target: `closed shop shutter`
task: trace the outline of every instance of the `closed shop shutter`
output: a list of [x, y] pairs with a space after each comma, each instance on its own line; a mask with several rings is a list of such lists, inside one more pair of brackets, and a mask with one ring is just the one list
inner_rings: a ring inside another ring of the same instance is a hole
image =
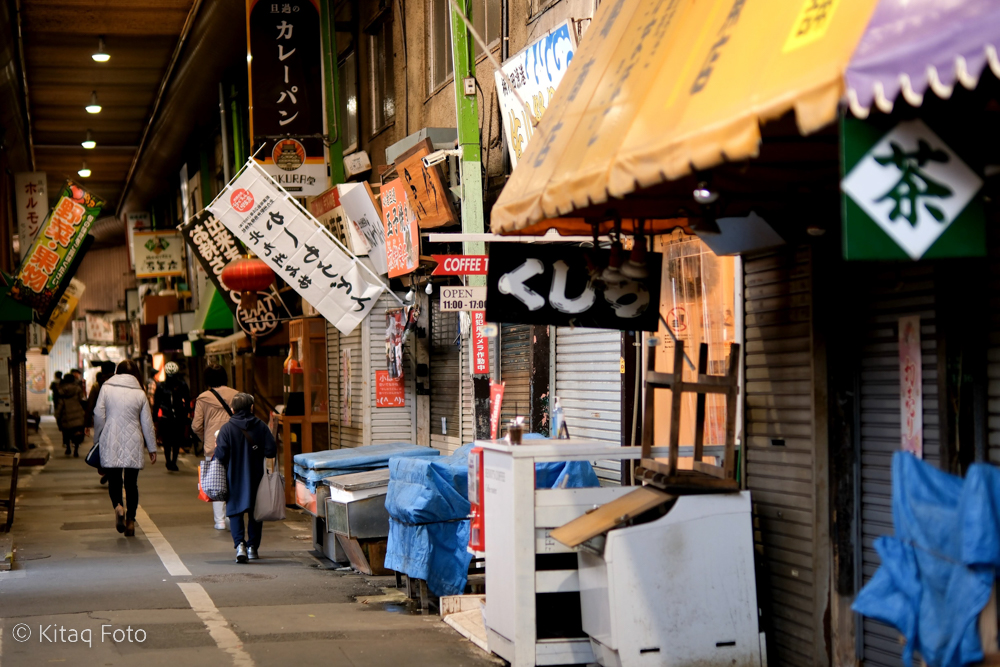
[[475, 438], [474, 391], [472, 369], [472, 354], [469, 337], [462, 338], [461, 353], [461, 432], [459, 436], [460, 445], [471, 443]]
[[[363, 328], [360, 324], [348, 335], [340, 335], [338, 368], [339, 382], [339, 399], [341, 442], [341, 447], [355, 447], [364, 445], [363, 411], [364, 393], [364, 371], [362, 343], [362, 332]], [[350, 421], [344, 419], [344, 402], [349, 402]], [[350, 359], [350, 377], [345, 377], [345, 357]]]
[[745, 261], [745, 425], [747, 452], [747, 484], [751, 491], [756, 522], [755, 547], [761, 553], [768, 572], [773, 629], [769, 641], [772, 664], [811, 667], [825, 662], [824, 616], [827, 604], [827, 566], [829, 544], [817, 544], [817, 533], [825, 534], [820, 524], [826, 520], [825, 506], [815, 494], [826, 487], [815, 479], [818, 458], [814, 433], [814, 414], [811, 321], [811, 262], [808, 248], [748, 257]]
[[408, 352], [408, 346], [404, 346], [404, 370], [405, 406], [376, 408], [376, 372], [387, 370], [386, 333], [386, 309], [399, 308], [398, 304], [389, 294], [383, 294], [376, 303], [368, 317], [370, 341], [370, 362], [369, 397], [371, 420], [371, 444], [406, 442], [414, 443], [416, 439], [414, 413], [415, 406], [414, 393], [413, 370]]
[[500, 436], [506, 431], [504, 427], [514, 416], [521, 415], [528, 419], [530, 408], [531, 325], [521, 324], [503, 324], [500, 331], [500, 380], [505, 383], [501, 415]]
[[341, 407], [340, 398], [340, 376], [341, 372], [340, 349], [340, 333], [331, 323], [327, 322], [326, 342], [327, 346], [327, 362], [328, 376], [327, 380], [328, 396], [328, 416], [330, 449], [341, 448], [340, 427]]
[[431, 418], [430, 429], [431, 445], [447, 455], [461, 446], [461, 412], [462, 396], [461, 365], [463, 356], [459, 332], [458, 313], [440, 311], [439, 300], [436, 295], [430, 299], [431, 312], [430, 380], [431, 386], [430, 409]]
[[[621, 380], [620, 365], [621, 333], [616, 330], [556, 327], [555, 367], [555, 396], [559, 398], [571, 438], [602, 441], [621, 445]], [[621, 466], [619, 461], [594, 461], [595, 469], [603, 484], [621, 484]]]
[[[989, 313], [988, 372], [988, 428], [987, 459], [995, 465], [1000, 465], [1000, 304], [997, 300], [1000, 296], [1000, 257], [991, 256], [989, 266], [989, 285], [991, 300]], [[991, 255], [997, 255], [996, 244], [993, 240], [990, 250]]]
[[[66, 332], [57, 338], [49, 354], [48, 367], [49, 375], [53, 376], [56, 371], [60, 371], [65, 374], [78, 365], [78, 356], [76, 348], [73, 347], [73, 338], [72, 333]], [[48, 382], [52, 382], [52, 377], [50, 377]]]
[[[924, 460], [940, 466], [940, 445], [938, 424], [937, 352], [933, 266], [918, 264], [894, 269], [883, 264], [865, 280], [867, 298], [861, 368], [861, 553], [862, 583], [868, 583], [881, 561], [873, 547], [876, 537], [893, 533], [891, 502], [891, 458], [901, 445], [898, 321], [901, 316], [921, 315], [921, 326]], [[870, 666], [900, 666], [902, 650], [898, 631], [871, 618], [864, 618], [862, 622], [864, 664]]]

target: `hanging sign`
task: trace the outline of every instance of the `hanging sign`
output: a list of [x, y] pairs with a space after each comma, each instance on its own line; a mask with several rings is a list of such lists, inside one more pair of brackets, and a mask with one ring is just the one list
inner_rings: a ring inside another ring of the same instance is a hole
[[899, 363], [900, 368], [901, 449], [921, 458], [923, 454], [922, 391], [922, 363], [920, 315], [899, 317], [898, 326]]
[[84, 283], [76, 278], [72, 278], [60, 298], [59, 302], [45, 325], [45, 330], [47, 334], [47, 341], [42, 347], [49, 353], [54, 344], [70, 321], [78, 303], [86, 288]]
[[402, 377], [396, 378], [391, 378], [388, 370], [376, 370], [376, 408], [405, 407], [405, 385]]
[[432, 259], [438, 263], [431, 275], [486, 275], [488, 271], [488, 255], [432, 255]]
[[81, 252], [93, 241], [87, 234], [104, 205], [104, 200], [97, 197], [70, 181], [66, 181], [55, 206], [40, 228], [35, 240], [22, 254], [24, 258], [10, 293], [14, 299], [36, 310], [39, 322], [47, 322], [62, 293], [76, 269], [77, 260], [82, 258]]
[[448, 190], [442, 178], [439, 166], [426, 167], [421, 160], [433, 151], [433, 146], [428, 138], [424, 140], [398, 157], [396, 161], [396, 170], [404, 184], [411, 209], [420, 229], [430, 229], [449, 225], [457, 222], [457, 217], [448, 194]]
[[325, 128], [319, 4], [310, 0], [288, 0], [279, 4], [260, 0], [247, 0], [248, 68], [250, 83], [250, 133], [255, 148], [264, 142], [268, 144], [258, 161], [278, 183], [294, 196], [315, 196], [328, 189], [328, 181], [324, 140]]
[[471, 312], [472, 320], [470, 341], [472, 350], [471, 361], [471, 373], [475, 375], [490, 374], [489, 348], [489, 340], [481, 329], [486, 325], [486, 318], [485, 311], [481, 310], [476, 310]]
[[388, 270], [385, 232], [381, 212], [368, 183], [364, 183], [340, 193], [341, 206], [347, 218], [352, 238], [352, 248], [357, 247], [355, 254], [368, 256], [377, 272], [385, 275]]
[[341, 195], [356, 187], [361, 187], [361, 183], [348, 183], [337, 185], [309, 201], [308, 209], [317, 220], [329, 230], [356, 255], [366, 255], [371, 248], [358, 228], [348, 220], [341, 204]]
[[484, 309], [486, 305], [487, 287], [465, 286], [441, 286], [440, 291], [440, 311], [445, 312], [450, 312], [480, 310]]
[[397, 178], [383, 185], [381, 189], [381, 203], [384, 222], [388, 277], [393, 278], [413, 272], [419, 264], [419, 231], [416, 220], [410, 208], [402, 179]]
[[23, 258], [27, 248], [32, 244], [48, 211], [48, 202], [47, 179], [45, 172], [23, 172], [14, 174], [16, 215], [19, 243], [21, 249], [20, 253]]
[[368, 273], [359, 260], [341, 249], [315, 219], [299, 206], [255, 163], [250, 161], [241, 175], [234, 180], [210, 207], [211, 212], [245, 245], [266, 263], [277, 275], [288, 283], [301, 297], [344, 334], [349, 334], [368, 314], [385, 287]]
[[136, 271], [136, 277], [140, 279], [153, 279], [163, 277], [176, 277], [184, 275], [184, 245], [180, 234], [173, 230], [168, 231], [142, 231], [133, 233], [133, 248], [132, 255], [135, 259]]
[[[531, 107], [531, 113], [536, 121], [540, 120], [555, 91], [565, 74], [576, 50], [575, 30], [571, 21], [567, 20], [503, 63], [501, 68], [511, 82], [523, 102]], [[505, 136], [513, 169], [516, 165], [533, 133], [532, 121], [527, 110], [511, 90], [499, 72], [495, 72], [496, 85]]]
[[181, 230], [195, 257], [237, 320], [242, 331], [251, 336], [266, 337], [276, 332], [284, 319], [288, 319], [289, 315], [282, 304], [270, 293], [259, 292], [256, 306], [250, 310], [240, 309], [241, 292], [229, 290], [222, 282], [220, 276], [227, 264], [240, 256], [240, 248], [233, 234], [206, 209], [180, 227]]
[[486, 319], [496, 322], [603, 328], [636, 331], [657, 331], [662, 261], [661, 253], [648, 253], [645, 266], [649, 276], [641, 280], [628, 279], [607, 283], [593, 281], [590, 274], [590, 266], [605, 267], [609, 264], [610, 251], [567, 247], [549, 247], [533, 244], [498, 243], [491, 244], [486, 305]]
[[490, 438], [495, 440], [498, 436], [500, 418], [504, 391], [505, 389], [505, 382], [496, 383], [491, 381], [490, 386]]
[[845, 259], [872, 260], [923, 259], [985, 255], [985, 213], [979, 193], [984, 180], [921, 119], [906, 121], [887, 128], [885, 119], [867, 122], [846, 116], [842, 122], [843, 148], [842, 152], [844, 229]]
[[128, 212], [126, 216], [127, 244], [130, 260], [131, 267], [134, 271], [136, 267], [135, 258], [135, 253], [133, 249], [134, 239], [134, 233], [137, 231], [146, 231], [151, 230], [152, 226], [151, 215], [147, 212]]
[[341, 369], [344, 386], [344, 390], [341, 403], [341, 426], [349, 428], [353, 426], [352, 416], [353, 410], [353, 383], [351, 357], [351, 348], [346, 348], [341, 351]]
[[86, 333], [88, 342], [99, 342], [114, 343], [114, 329], [110, 320], [104, 314], [92, 313], [85, 313]]
[[404, 376], [404, 359], [403, 342], [406, 323], [406, 316], [403, 308], [395, 308], [386, 310], [386, 349], [388, 373], [391, 379], [398, 379]]

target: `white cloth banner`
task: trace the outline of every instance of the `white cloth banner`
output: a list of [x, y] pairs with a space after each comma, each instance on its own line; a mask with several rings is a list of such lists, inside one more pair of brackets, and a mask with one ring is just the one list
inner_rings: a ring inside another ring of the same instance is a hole
[[231, 183], [208, 209], [239, 239], [343, 334], [349, 334], [367, 315], [385, 288], [382, 284], [369, 278], [357, 259], [341, 249], [319, 225], [315, 218], [298, 207], [261, 167], [251, 161], [243, 173]]

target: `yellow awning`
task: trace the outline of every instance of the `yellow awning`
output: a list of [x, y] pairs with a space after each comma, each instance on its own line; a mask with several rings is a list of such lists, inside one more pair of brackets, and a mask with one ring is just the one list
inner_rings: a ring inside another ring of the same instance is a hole
[[759, 124], [795, 110], [799, 130], [806, 135], [834, 121], [843, 91], [843, 72], [878, 0], [604, 0], [519, 164], [492, 210], [491, 231], [510, 234], [550, 218], [564, 216], [727, 161], [756, 157], [760, 140]]

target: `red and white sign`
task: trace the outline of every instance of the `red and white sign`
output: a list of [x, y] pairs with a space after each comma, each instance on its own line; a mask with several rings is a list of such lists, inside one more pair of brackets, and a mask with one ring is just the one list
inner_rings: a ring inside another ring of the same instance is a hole
[[405, 388], [403, 376], [396, 379], [390, 378], [388, 370], [378, 370], [376, 373], [376, 408], [405, 407]]
[[485, 311], [483, 310], [472, 311], [471, 343], [472, 349], [471, 361], [472, 363], [471, 371], [473, 375], [480, 375], [489, 374], [490, 370], [488, 338], [482, 333], [482, 327], [486, 324]]
[[505, 386], [505, 382], [497, 383], [491, 381], [490, 388], [490, 434], [491, 439], [497, 439], [498, 435], [503, 397]]
[[230, 199], [231, 206], [237, 211], [241, 213], [245, 213], [253, 207], [254, 203], [254, 197], [248, 190], [240, 188], [234, 191], [231, 196]]
[[488, 263], [488, 255], [432, 255], [433, 260], [438, 263], [431, 275], [487, 275]]
[[901, 436], [901, 449], [921, 458], [923, 453], [922, 440], [922, 370], [920, 320], [919, 315], [900, 317], [898, 338], [899, 348], [900, 378]]
[[388, 273], [388, 277], [393, 278], [413, 272], [418, 267], [419, 241], [419, 231], [416, 218], [411, 211], [402, 179], [397, 178], [383, 185], [381, 192], [381, 201], [385, 235], [385, 243]]

